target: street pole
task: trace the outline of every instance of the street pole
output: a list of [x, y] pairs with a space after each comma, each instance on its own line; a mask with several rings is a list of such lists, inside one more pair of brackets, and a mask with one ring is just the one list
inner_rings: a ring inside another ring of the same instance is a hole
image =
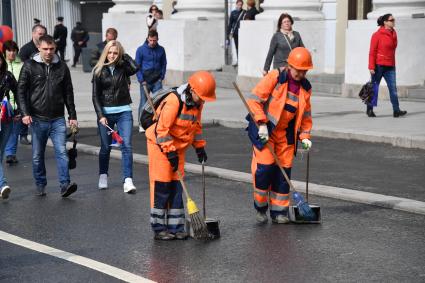
[[225, 13], [224, 20], [225, 30], [224, 28], [225, 33], [224, 38], [225, 38], [224, 42], [226, 43], [224, 45], [225, 49], [225, 64], [227, 65], [229, 64], [228, 60], [229, 54], [229, 48], [230, 42], [228, 42], [228, 37], [227, 39], [228, 31], [228, 0], [226, 0], [224, 1], [225, 5]]

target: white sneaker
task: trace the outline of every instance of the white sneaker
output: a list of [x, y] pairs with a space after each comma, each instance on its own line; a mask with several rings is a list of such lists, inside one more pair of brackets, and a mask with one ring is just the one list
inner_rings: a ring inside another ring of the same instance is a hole
[[107, 177], [108, 178], [107, 174], [100, 174], [99, 176], [99, 180], [98, 187], [100, 190], [107, 189], [108, 187], [108, 181]]
[[6, 199], [8, 198], [11, 191], [10, 187], [7, 185], [6, 185], [2, 187], [1, 190], [0, 194], [2, 199]]
[[123, 188], [125, 193], [134, 193], [136, 191], [136, 187], [134, 186], [132, 178], [126, 178], [124, 184], [123, 183]]
[[145, 131], [145, 130], [140, 124], [139, 126], [139, 133], [144, 133]]

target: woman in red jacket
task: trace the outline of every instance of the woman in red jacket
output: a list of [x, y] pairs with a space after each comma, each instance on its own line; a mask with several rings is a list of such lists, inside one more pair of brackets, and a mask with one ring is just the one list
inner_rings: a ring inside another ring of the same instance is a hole
[[[398, 117], [403, 116], [408, 112], [400, 110], [399, 105], [396, 84], [395, 53], [397, 45], [397, 34], [394, 29], [395, 23], [395, 18], [390, 14], [386, 14], [378, 18], [377, 22], [380, 27], [372, 36], [371, 40], [369, 56], [369, 68], [373, 81], [378, 87], [383, 76], [388, 87], [393, 110], [393, 116]], [[373, 101], [367, 105], [367, 112], [368, 117], [377, 117], [373, 111], [373, 107], [377, 105], [377, 95], [375, 95]]]

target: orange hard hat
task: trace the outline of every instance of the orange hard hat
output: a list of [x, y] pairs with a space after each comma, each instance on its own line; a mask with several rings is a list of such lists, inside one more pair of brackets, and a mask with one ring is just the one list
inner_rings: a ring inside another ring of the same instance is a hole
[[216, 100], [216, 93], [215, 95], [216, 84], [215, 80], [211, 73], [210, 73], [206, 71], [198, 71], [189, 77], [188, 83], [193, 90], [202, 100], [207, 101], [212, 101]]
[[309, 70], [313, 68], [312, 58], [310, 53], [307, 48], [301, 47], [297, 47], [292, 50], [289, 55], [287, 60], [288, 64], [292, 66], [294, 68], [300, 70]]

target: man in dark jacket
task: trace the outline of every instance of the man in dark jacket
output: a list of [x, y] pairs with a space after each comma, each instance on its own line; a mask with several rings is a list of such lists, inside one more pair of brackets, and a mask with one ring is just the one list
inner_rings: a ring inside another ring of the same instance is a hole
[[240, 25], [240, 21], [244, 18], [246, 11], [242, 8], [243, 4], [243, 0], [237, 0], [236, 2], [236, 6], [235, 10], [232, 11], [230, 16], [228, 30], [228, 35], [229, 41], [232, 37], [233, 38], [237, 52], [238, 52], [238, 33]]
[[91, 67], [94, 67], [97, 63], [100, 57], [103, 50], [107, 43], [111, 40], [116, 40], [118, 35], [118, 33], [116, 29], [114, 28], [109, 28], [106, 30], [105, 39], [105, 40], [97, 44], [96, 46], [97, 47], [92, 50], [91, 59], [90, 63]]
[[[38, 52], [39, 38], [43, 36], [47, 33], [47, 29], [43, 26], [39, 24], [37, 24], [33, 26], [32, 31], [32, 37], [31, 41], [27, 43], [23, 46], [22, 47], [19, 52], [19, 56], [22, 62], [24, 62], [31, 59], [32, 55], [33, 55]], [[31, 144], [27, 137], [28, 135], [28, 127], [27, 125], [23, 125], [21, 126], [20, 135], [20, 143], [26, 145], [27, 145]]]
[[65, 56], [66, 42], [68, 32], [66, 27], [63, 24], [64, 17], [57, 17], [58, 22], [54, 29], [54, 33], [53, 37], [56, 43], [57, 49], [59, 53], [61, 60], [63, 61], [65, 60]]
[[[149, 92], [155, 92], [162, 88], [162, 81], [165, 77], [167, 63], [165, 49], [158, 44], [158, 33], [154, 30], [150, 30], [147, 38], [144, 44], [137, 49], [135, 61], [141, 67], [137, 73], [137, 78], [140, 84], [140, 91], [141, 97], [139, 105], [138, 117], [140, 118], [141, 111], [146, 101], [146, 94], [144, 90], [145, 86]], [[144, 128], [139, 125], [139, 132], [144, 132]]]
[[73, 63], [72, 67], [76, 67], [76, 65], [78, 61], [83, 48], [87, 47], [87, 43], [89, 39], [89, 35], [85, 28], [83, 27], [81, 22], [77, 22], [75, 27], [73, 29], [71, 35], [71, 40], [73, 41], [74, 53]]
[[67, 197], [77, 190], [77, 184], [70, 182], [70, 178], [68, 164], [69, 162], [66, 149], [66, 124], [64, 116], [64, 109], [66, 106], [69, 117], [68, 119], [70, 127], [78, 127], [74, 101], [73, 88], [69, 69], [65, 63], [55, 54], [56, 46], [53, 37], [46, 35], [40, 38], [39, 53], [33, 56], [31, 60], [25, 62], [20, 75], [17, 93], [19, 105], [23, 116], [22, 121], [26, 126], [31, 124], [32, 130], [32, 146], [33, 174], [37, 189], [37, 194], [41, 196], [46, 196], [45, 189], [47, 184], [45, 163], [44, 158], [45, 149], [48, 138], [52, 140], [54, 146], [57, 164], [61, 193], [62, 197]]

